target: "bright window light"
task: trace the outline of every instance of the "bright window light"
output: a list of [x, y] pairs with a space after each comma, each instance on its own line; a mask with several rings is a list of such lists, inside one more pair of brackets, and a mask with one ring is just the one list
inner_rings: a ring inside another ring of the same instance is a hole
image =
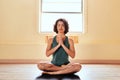
[[40, 24], [41, 22], [40, 26], [40, 30], [38, 31], [43, 32], [53, 32], [53, 27], [55, 23], [56, 20], [60, 18], [63, 18], [67, 20], [69, 24], [69, 31], [72, 32], [82, 32], [83, 30], [83, 13], [82, 9], [83, 11], [82, 7], [83, 8], [82, 4], [83, 6], [82, 0], [42, 0], [41, 5], [42, 5], [41, 12], [42, 13], [40, 17], [41, 21]]

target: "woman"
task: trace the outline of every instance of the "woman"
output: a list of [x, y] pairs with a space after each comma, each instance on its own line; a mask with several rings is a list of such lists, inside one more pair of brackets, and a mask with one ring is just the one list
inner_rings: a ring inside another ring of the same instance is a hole
[[76, 57], [75, 56], [75, 52], [73, 40], [68, 38], [65, 34], [69, 31], [69, 27], [68, 22], [64, 19], [60, 18], [62, 19], [58, 19], [55, 23], [54, 28], [54, 32], [56, 32], [56, 36], [54, 38], [50, 38], [48, 41], [48, 44], [46, 50], [46, 56], [49, 57], [50, 55], [54, 55], [53, 56], [51, 63], [40, 63], [38, 64], [38, 68], [41, 70], [43, 70], [43, 74], [57, 75], [60, 74], [69, 74], [77, 72], [81, 69], [81, 65], [78, 63], [70, 63], [69, 60], [69, 55], [72, 58]]

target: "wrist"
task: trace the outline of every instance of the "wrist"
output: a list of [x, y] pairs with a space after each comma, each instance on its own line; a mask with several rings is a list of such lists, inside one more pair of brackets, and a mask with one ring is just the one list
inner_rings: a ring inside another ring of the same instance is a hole
[[58, 44], [58, 47], [60, 47], [60, 44]]
[[61, 44], [62, 48], [64, 45], [65, 44]]

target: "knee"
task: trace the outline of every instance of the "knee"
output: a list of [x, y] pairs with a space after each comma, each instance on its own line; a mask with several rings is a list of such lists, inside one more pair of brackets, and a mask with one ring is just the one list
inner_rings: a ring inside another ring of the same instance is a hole
[[82, 67], [80, 63], [76, 63], [75, 66], [78, 72], [79, 71], [80, 71]]
[[38, 69], [43, 70], [44, 70], [44, 63], [38, 63], [37, 65]]

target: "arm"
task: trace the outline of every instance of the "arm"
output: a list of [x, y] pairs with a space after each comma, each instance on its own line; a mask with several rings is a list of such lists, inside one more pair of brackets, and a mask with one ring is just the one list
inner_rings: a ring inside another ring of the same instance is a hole
[[69, 49], [64, 45], [62, 40], [60, 40], [60, 43], [63, 48], [70, 57], [73, 58], [75, 57], [75, 52], [74, 43], [72, 39], [69, 39], [70, 49]]
[[53, 38], [51, 38], [48, 40], [48, 44], [46, 50], [46, 56], [48, 57], [56, 51], [60, 46], [60, 45], [59, 43], [56, 47], [52, 48], [51, 47], [53, 40]]

